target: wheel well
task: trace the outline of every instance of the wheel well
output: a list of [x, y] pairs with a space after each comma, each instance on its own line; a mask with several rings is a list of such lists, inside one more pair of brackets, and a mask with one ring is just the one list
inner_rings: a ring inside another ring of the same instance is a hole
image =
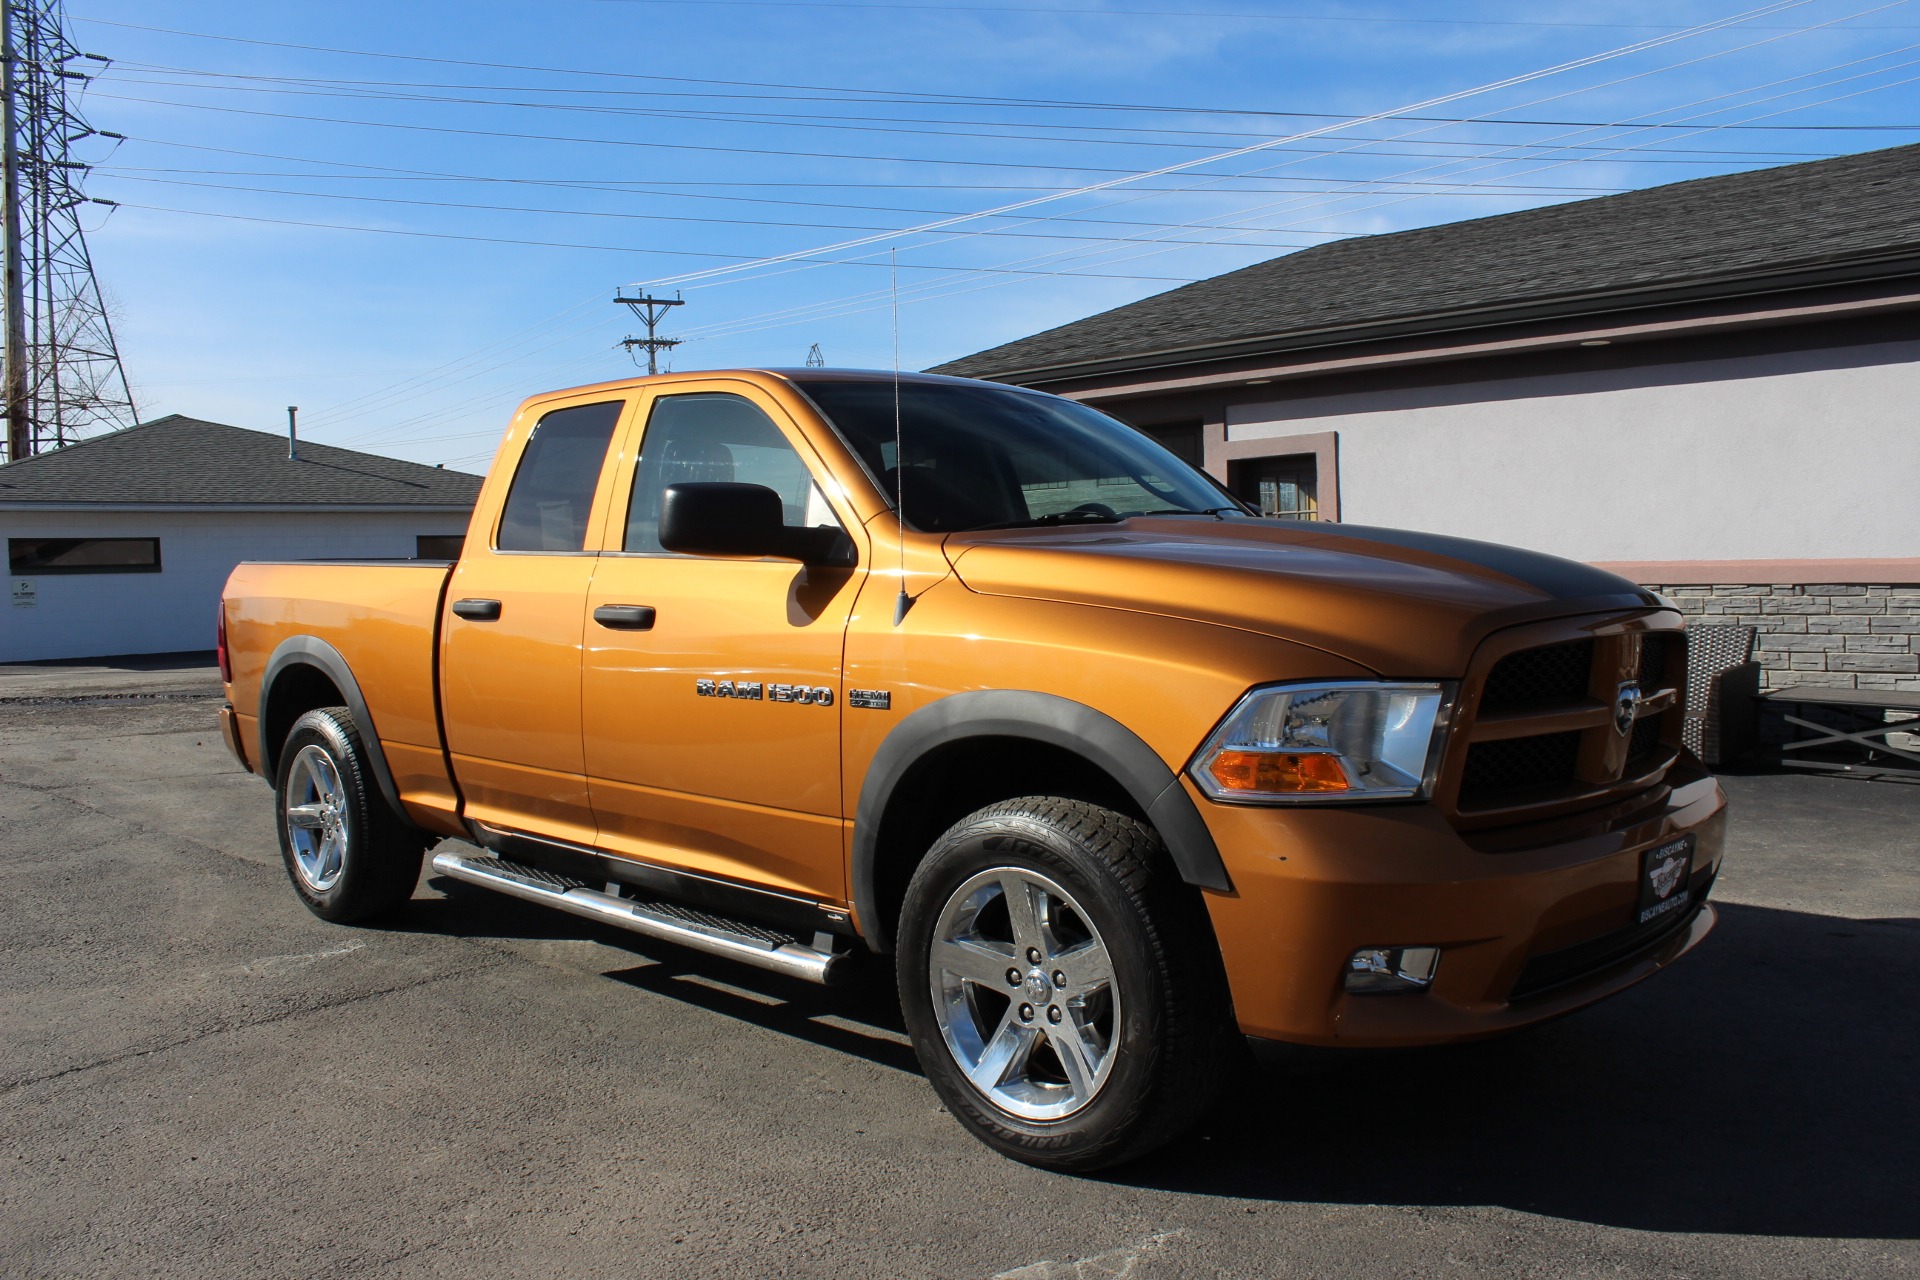
[[346, 705], [347, 700], [332, 679], [318, 667], [302, 662], [296, 662], [284, 668], [273, 681], [262, 709], [264, 751], [263, 768], [270, 781], [276, 775], [280, 751], [294, 723], [308, 711], [321, 707]]
[[922, 756], [904, 774], [888, 798], [877, 835], [874, 890], [883, 919], [882, 931], [890, 938], [910, 880], [923, 854], [942, 833], [966, 815], [997, 801], [1033, 794], [1087, 801], [1146, 822], [1146, 816], [1121, 784], [1093, 763], [1067, 749], [1034, 740], [1002, 736], [980, 736], [946, 743]]

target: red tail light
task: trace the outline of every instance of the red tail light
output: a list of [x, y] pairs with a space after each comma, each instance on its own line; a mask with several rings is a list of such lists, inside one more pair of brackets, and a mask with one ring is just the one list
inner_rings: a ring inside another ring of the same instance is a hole
[[232, 673], [227, 638], [227, 631], [224, 598], [217, 605], [216, 643], [218, 668], [223, 683], [232, 683]]

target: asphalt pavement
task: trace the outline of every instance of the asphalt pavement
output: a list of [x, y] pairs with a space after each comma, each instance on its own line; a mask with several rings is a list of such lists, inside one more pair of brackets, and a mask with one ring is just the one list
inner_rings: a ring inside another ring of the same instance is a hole
[[1374, 1057], [1243, 1081], [1200, 1133], [1136, 1166], [1091, 1179], [1042, 1173], [996, 1157], [944, 1114], [914, 1065], [883, 972], [825, 991], [424, 876], [409, 912], [384, 928], [333, 927], [307, 914], [284, 882], [264, 784], [240, 771], [221, 746], [204, 668], [88, 675], [86, 685], [0, 673], [0, 1269], [8, 1276], [1014, 1277], [1020, 1280], [1210, 1276], [1892, 1276], [1920, 1274], [1920, 1016], [1920, 785], [1794, 775], [1731, 776], [1732, 845], [1717, 889], [1721, 926], [1689, 960], [1611, 1002], [1527, 1034], [1478, 1047]]

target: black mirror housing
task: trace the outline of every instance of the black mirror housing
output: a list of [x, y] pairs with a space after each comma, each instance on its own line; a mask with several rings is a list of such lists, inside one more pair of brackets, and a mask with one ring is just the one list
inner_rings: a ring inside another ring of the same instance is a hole
[[659, 544], [670, 552], [704, 556], [769, 557], [798, 560], [808, 564], [851, 564], [852, 542], [837, 528], [802, 529], [786, 526], [781, 496], [768, 486], [730, 482], [674, 483], [663, 490], [658, 531]]

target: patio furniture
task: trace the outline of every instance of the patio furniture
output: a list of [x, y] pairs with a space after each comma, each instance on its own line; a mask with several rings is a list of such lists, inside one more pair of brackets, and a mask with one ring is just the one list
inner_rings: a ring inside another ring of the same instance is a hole
[[[1920, 692], [1870, 689], [1834, 689], [1795, 685], [1760, 695], [1760, 703], [1780, 710], [1787, 725], [1806, 732], [1782, 744], [1779, 764], [1787, 767], [1839, 772], [1920, 777], [1920, 750], [1914, 749], [1916, 734], [1920, 734]], [[1888, 740], [1895, 734], [1903, 735], [1902, 746]], [[1821, 720], [1806, 718], [1817, 713]]]
[[1715, 767], [1745, 754], [1752, 748], [1756, 736], [1753, 697], [1759, 690], [1759, 665], [1752, 660], [1756, 632], [1751, 626], [1695, 625], [1688, 628], [1688, 686], [1682, 733], [1684, 745], [1704, 762]]

